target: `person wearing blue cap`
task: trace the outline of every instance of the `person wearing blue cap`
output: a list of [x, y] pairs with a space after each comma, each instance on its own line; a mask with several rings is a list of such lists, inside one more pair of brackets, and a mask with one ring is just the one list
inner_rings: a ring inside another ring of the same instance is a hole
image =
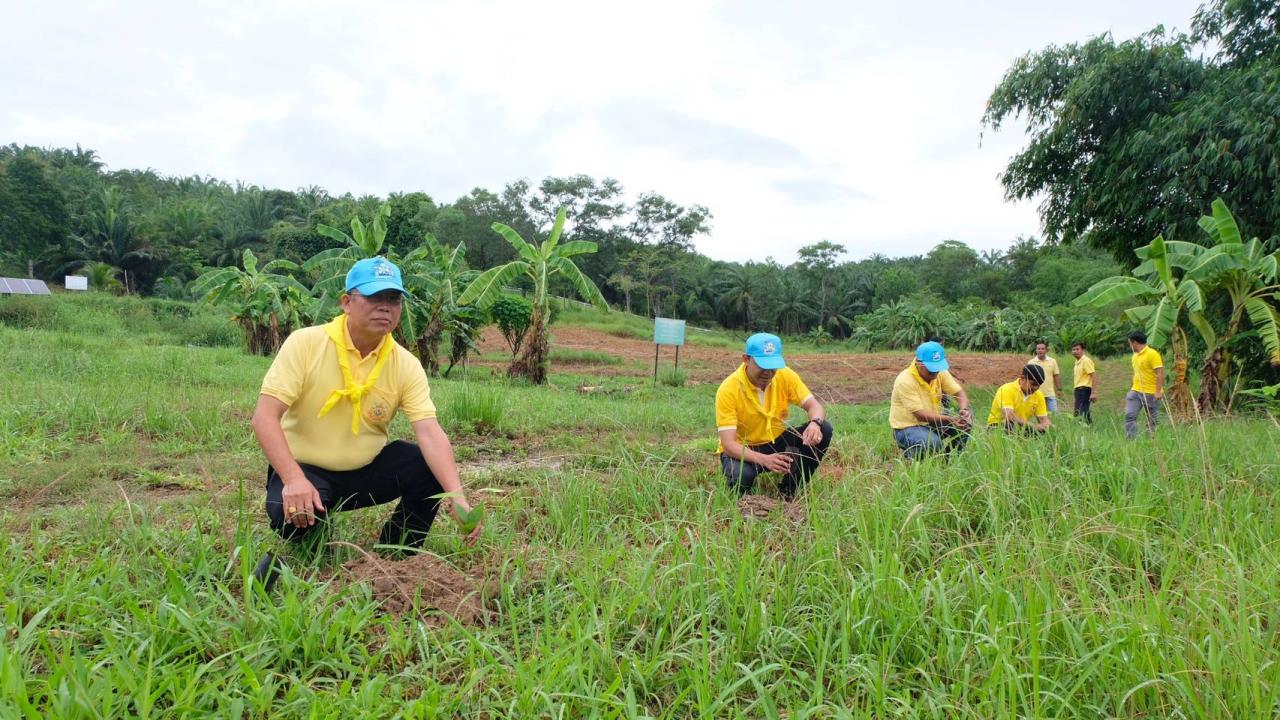
[[[921, 344], [916, 350], [914, 362], [898, 375], [893, 385], [889, 419], [894, 438], [907, 459], [916, 459], [928, 454], [940, 452], [960, 452], [967, 442], [972, 421], [970, 406], [967, 394], [949, 373], [949, 366], [943, 346], [937, 342], [930, 341]], [[946, 414], [942, 410], [942, 398], [944, 394], [954, 396], [959, 407], [959, 415]]]
[[[382, 544], [419, 546], [435, 520], [441, 496], [450, 497], [455, 518], [463, 525], [471, 511], [459, 478], [451, 443], [438, 422], [425, 373], [419, 361], [390, 335], [399, 323], [406, 293], [399, 268], [383, 257], [358, 260], [347, 274], [341, 302], [342, 313], [326, 324], [297, 330], [286, 339], [263, 380], [251, 426], [267, 460], [266, 509], [271, 527], [288, 540], [298, 540], [311, 534], [332, 512], [400, 501], [378, 538]], [[389, 441], [388, 428], [397, 409], [407, 417], [418, 442]], [[275, 577], [276, 559], [268, 553], [254, 573], [268, 585]], [[477, 523], [465, 539], [471, 544], [482, 531]]]
[[[823, 407], [794, 370], [787, 367], [782, 352], [782, 340], [775, 335], [760, 332], [747, 339], [739, 368], [722, 382], [716, 394], [715, 406], [722, 471], [730, 487], [742, 494], [751, 493], [760, 472], [776, 472], [783, 476], [779, 484], [780, 494], [789, 501], [815, 473], [829, 446], [833, 432]], [[792, 404], [801, 407], [808, 414], [808, 422], [789, 428], [785, 423]]]

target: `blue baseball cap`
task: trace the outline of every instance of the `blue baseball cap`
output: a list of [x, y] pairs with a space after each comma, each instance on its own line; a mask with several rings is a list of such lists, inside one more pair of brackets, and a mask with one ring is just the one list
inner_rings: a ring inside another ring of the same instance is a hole
[[400, 268], [381, 256], [359, 260], [354, 264], [346, 276], [345, 285], [345, 292], [356, 292], [367, 296], [388, 290], [395, 290], [403, 294], [407, 294], [404, 288]]
[[949, 366], [943, 346], [937, 342], [925, 342], [918, 346], [916, 353], [916, 360], [921, 361], [929, 371], [935, 373], [948, 370]]
[[778, 336], [765, 333], [758, 333], [748, 338], [745, 344], [745, 354], [751, 357], [761, 369], [770, 370], [777, 370], [785, 367], [785, 361], [782, 355], [782, 342]]

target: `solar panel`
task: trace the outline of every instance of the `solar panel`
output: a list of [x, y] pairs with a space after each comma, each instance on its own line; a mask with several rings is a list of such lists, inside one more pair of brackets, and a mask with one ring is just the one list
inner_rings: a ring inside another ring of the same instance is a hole
[[42, 280], [15, 278], [0, 278], [0, 294], [33, 295], [50, 295], [51, 293], [47, 285]]

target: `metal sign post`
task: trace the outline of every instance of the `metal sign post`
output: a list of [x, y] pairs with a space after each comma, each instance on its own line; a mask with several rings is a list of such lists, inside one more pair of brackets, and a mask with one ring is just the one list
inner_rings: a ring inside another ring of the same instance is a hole
[[685, 320], [664, 318], [655, 318], [654, 333], [655, 352], [654, 371], [654, 383], [657, 383], [659, 349], [661, 345], [671, 345], [675, 347], [675, 370], [678, 371], [679, 351], [685, 340]]

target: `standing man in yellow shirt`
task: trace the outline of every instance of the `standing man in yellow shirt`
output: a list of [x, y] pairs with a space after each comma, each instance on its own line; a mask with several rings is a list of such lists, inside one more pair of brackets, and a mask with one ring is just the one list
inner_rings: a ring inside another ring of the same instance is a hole
[[[757, 476], [764, 471], [783, 474], [778, 490], [784, 499], [793, 499], [801, 487], [812, 477], [828, 449], [833, 433], [824, 408], [793, 369], [787, 368], [782, 353], [782, 341], [774, 334], [758, 333], [747, 339], [740, 367], [722, 382], [716, 394], [715, 407], [722, 470], [730, 487], [745, 495], [752, 491]], [[785, 422], [792, 405], [800, 406], [808, 415], [808, 422], [787, 428]]]
[[[940, 343], [931, 341], [918, 346], [913, 363], [899, 373], [893, 385], [889, 420], [895, 441], [903, 451], [905, 458], [913, 460], [929, 454], [944, 452], [948, 454], [961, 451], [967, 442], [972, 419], [969, 401], [964, 390], [948, 372], [949, 368], [944, 349]], [[954, 396], [959, 406], [959, 415], [944, 414], [942, 410], [942, 398], [944, 394]]]
[[[390, 336], [400, 321], [405, 293], [399, 269], [383, 257], [358, 260], [347, 274], [341, 302], [343, 313], [327, 324], [297, 330], [286, 339], [264, 379], [251, 425], [267, 460], [266, 509], [271, 527], [288, 540], [302, 539], [324, 523], [329, 513], [400, 501], [382, 529], [379, 541], [384, 544], [416, 546], [422, 543], [435, 518], [442, 494], [447, 493], [455, 517], [463, 526], [470, 509], [460, 481], [451, 444], [437, 420], [426, 377], [420, 362]], [[388, 428], [397, 410], [405, 412], [418, 443], [389, 441]], [[269, 586], [275, 575], [276, 561], [270, 553], [260, 562], [254, 575]], [[467, 543], [474, 542], [481, 530], [478, 523], [468, 531]]]
[[1126, 396], [1125, 411], [1125, 434], [1128, 439], [1135, 439], [1138, 433], [1137, 419], [1140, 411], [1146, 412], [1149, 431], [1154, 434], [1158, 419], [1159, 404], [1163, 397], [1164, 375], [1163, 361], [1159, 352], [1147, 344], [1147, 335], [1141, 331], [1134, 331], [1128, 336], [1129, 344], [1133, 353], [1131, 360], [1133, 371], [1133, 384]]
[[1076, 360], [1073, 368], [1074, 416], [1082, 418], [1088, 424], [1092, 424], [1091, 409], [1092, 402], [1096, 402], [1097, 380], [1097, 374], [1094, 362], [1086, 353], [1084, 342], [1077, 341], [1072, 346], [1072, 353]]
[[1018, 379], [1002, 385], [994, 396], [988, 418], [988, 427], [1003, 426], [1006, 431], [1015, 432], [1045, 432], [1051, 425], [1044, 396], [1040, 390], [1045, 381], [1045, 372], [1043, 366], [1028, 363], [1022, 370]]
[[1055, 358], [1047, 355], [1047, 343], [1039, 342], [1035, 347], [1035, 354], [1028, 364], [1040, 366], [1044, 370], [1046, 387], [1040, 388], [1049, 412], [1058, 412], [1058, 393], [1062, 391], [1059, 366]]

